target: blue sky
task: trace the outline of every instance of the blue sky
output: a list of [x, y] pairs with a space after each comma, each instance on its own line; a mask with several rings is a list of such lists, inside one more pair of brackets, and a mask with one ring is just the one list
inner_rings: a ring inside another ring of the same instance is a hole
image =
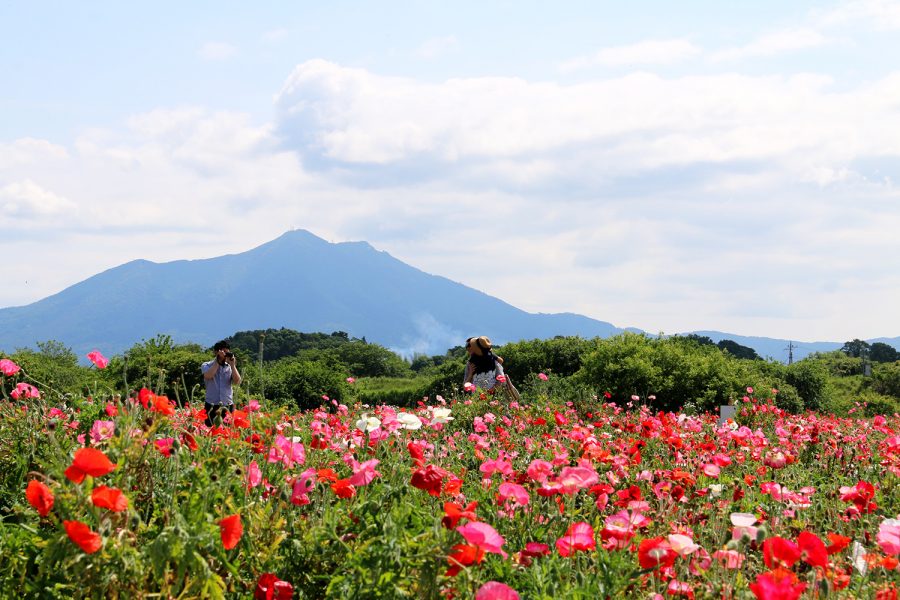
[[223, 3], [9, 2], [0, 11], [0, 222], [4, 260], [0, 307], [30, 303], [124, 260], [198, 258], [245, 250], [296, 226], [333, 241], [364, 240], [427, 272], [444, 275], [535, 312], [571, 311], [653, 332], [710, 329], [811, 341], [900, 335], [900, 192], [900, 36], [900, 2], [881, 0], [787, 3], [545, 2]]

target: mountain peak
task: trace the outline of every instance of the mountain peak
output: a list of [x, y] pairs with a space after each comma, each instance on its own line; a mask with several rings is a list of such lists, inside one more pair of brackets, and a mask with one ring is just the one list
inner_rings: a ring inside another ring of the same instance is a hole
[[619, 331], [609, 324], [575, 315], [533, 315], [471, 288], [415, 268], [362, 241], [332, 243], [304, 229], [294, 229], [248, 251], [200, 260], [179, 260], [163, 263], [138, 260], [103, 272], [33, 304], [15, 309], [0, 309], [0, 349], [9, 350], [52, 339], [65, 343], [81, 354], [98, 347], [108, 353], [118, 353], [143, 339], [166, 333], [178, 342], [210, 343], [236, 331], [285, 327], [301, 331], [343, 331], [384, 345], [406, 355], [443, 353], [477, 331], [499, 342], [564, 335], [605, 336]]

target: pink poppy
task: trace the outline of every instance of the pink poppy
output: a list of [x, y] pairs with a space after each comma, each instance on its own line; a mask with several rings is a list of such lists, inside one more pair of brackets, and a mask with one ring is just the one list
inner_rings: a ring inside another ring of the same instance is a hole
[[547, 381], [548, 380], [548, 376], [544, 373], [542, 372], [537, 374], [538, 378], [543, 381]]
[[174, 447], [174, 438], [170, 437], [166, 438], [162, 438], [155, 440], [155, 444], [159, 452], [165, 456], [170, 457], [173, 451]]
[[900, 519], [886, 519], [879, 525], [879, 531], [876, 537], [877, 542], [885, 554], [893, 556], [900, 554]]
[[16, 386], [10, 393], [10, 396], [14, 399], [18, 399], [22, 397], [27, 398], [40, 398], [40, 391], [34, 386], [24, 382], [19, 382]]
[[739, 569], [746, 557], [742, 553], [732, 550], [717, 550], [712, 556], [722, 564], [725, 569]]
[[528, 493], [524, 487], [518, 484], [508, 482], [500, 483], [498, 497], [501, 502], [511, 499], [517, 504], [521, 506], [529, 505], [530, 498]]
[[463, 525], [458, 526], [455, 531], [459, 532], [469, 543], [476, 546], [484, 552], [495, 553], [507, 558], [507, 553], [500, 548], [505, 542], [504, 538], [492, 527], [486, 523], [475, 521], [471, 521]]
[[691, 554], [700, 549], [700, 546], [695, 543], [691, 537], [681, 534], [671, 534], [667, 536], [667, 541], [672, 550], [678, 555], [683, 557]]
[[578, 522], [571, 525], [564, 536], [560, 538], [556, 541], [556, 546], [560, 556], [567, 557], [578, 551], [590, 551], [596, 548], [595, 534], [593, 529], [589, 523], [585, 522]]
[[519, 595], [514, 589], [503, 583], [495, 581], [489, 581], [482, 585], [477, 591], [475, 596], [475, 600], [519, 600]]
[[381, 474], [374, 469], [379, 463], [380, 461], [376, 459], [371, 459], [360, 464], [353, 469], [353, 474], [350, 478], [350, 484], [356, 486], [362, 486], [368, 484]]
[[110, 439], [114, 435], [115, 429], [115, 422], [113, 421], [96, 420], [93, 425], [90, 431], [90, 436], [93, 443], [98, 443], [102, 441]]
[[553, 473], [553, 465], [547, 461], [539, 459], [536, 459], [531, 461], [525, 472], [531, 480], [540, 483], [547, 481]]
[[20, 371], [20, 367], [16, 363], [9, 359], [3, 358], [5, 359], [0, 359], [0, 373], [8, 377], [14, 375]]
[[561, 486], [561, 492], [567, 494], [575, 494], [578, 490], [589, 488], [599, 481], [599, 477], [595, 470], [585, 467], [564, 467], [556, 480]]
[[308, 494], [314, 488], [316, 480], [317, 474], [315, 469], [310, 468], [303, 472], [300, 476], [294, 480], [292, 490], [291, 503], [298, 506], [302, 506], [311, 503]]
[[256, 462], [252, 460], [248, 466], [247, 474], [248, 472], [248, 488], [254, 488], [260, 485], [262, 479], [262, 475], [261, 470]]
[[103, 369], [107, 367], [109, 363], [109, 360], [101, 354], [98, 350], [94, 350], [87, 354], [87, 358], [99, 369]]
[[282, 462], [285, 468], [292, 468], [295, 463], [301, 465], [305, 463], [305, 448], [298, 438], [293, 438], [289, 439], [282, 435], [276, 437], [275, 443], [270, 449], [267, 459], [269, 463]]

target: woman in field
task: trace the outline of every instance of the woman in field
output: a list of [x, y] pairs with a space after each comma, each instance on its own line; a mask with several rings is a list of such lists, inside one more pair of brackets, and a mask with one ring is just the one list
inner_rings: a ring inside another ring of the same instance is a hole
[[485, 336], [467, 338], [466, 349], [469, 357], [466, 365], [464, 382], [491, 393], [506, 390], [512, 400], [519, 400], [519, 393], [505, 374], [503, 368], [503, 359], [492, 352], [492, 344], [489, 338]]

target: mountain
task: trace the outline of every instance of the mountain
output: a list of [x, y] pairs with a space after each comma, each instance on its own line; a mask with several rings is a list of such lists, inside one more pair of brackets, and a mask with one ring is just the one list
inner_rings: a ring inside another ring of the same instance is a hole
[[[795, 361], [817, 352], [830, 352], [842, 348], [845, 342], [830, 342], [826, 341], [806, 342], [763, 337], [745, 336], [716, 331], [696, 331], [691, 333], [701, 336], [706, 336], [717, 343], [723, 339], [730, 339], [742, 345], [753, 348], [761, 358], [771, 358], [783, 362], [787, 362], [789, 355], [789, 346], [792, 346], [792, 354]], [[890, 338], [881, 337], [865, 340], [869, 343], [882, 342], [900, 350], [900, 337]]]
[[[607, 337], [625, 331], [609, 323], [570, 313], [534, 314], [446, 278], [425, 273], [363, 242], [330, 243], [304, 230], [295, 230], [247, 252], [207, 259], [155, 263], [144, 260], [133, 261], [95, 275], [52, 296], [26, 306], [0, 309], [0, 349], [8, 352], [46, 340], [62, 341], [82, 357], [95, 347], [110, 355], [122, 352], [141, 340], [167, 333], [177, 342], [196, 342], [206, 346], [237, 331], [285, 327], [301, 331], [344, 332], [388, 347], [404, 355], [442, 353], [473, 335], [488, 335], [496, 343], [562, 335]], [[789, 340], [743, 336], [715, 331], [694, 331], [717, 342], [727, 338], [754, 349], [761, 356], [786, 361]], [[811, 353], [839, 349], [844, 342], [794, 342], [795, 361]], [[900, 349], [900, 337], [868, 340], [884, 342]]]
[[558, 335], [609, 336], [623, 331], [613, 325], [575, 314], [532, 314], [462, 284], [418, 270], [363, 242], [330, 243], [304, 230], [295, 230], [247, 252], [207, 259], [156, 263], [139, 259], [95, 275], [52, 296], [26, 306], [0, 309], [0, 349], [9, 351], [51, 339], [67, 344], [80, 356], [96, 348], [110, 355], [122, 352], [141, 340], [168, 333], [177, 343], [191, 341], [207, 345], [236, 331], [285, 327], [301, 331], [342, 331], [386, 346], [406, 355], [442, 353], [473, 335], [488, 335], [497, 343]]

